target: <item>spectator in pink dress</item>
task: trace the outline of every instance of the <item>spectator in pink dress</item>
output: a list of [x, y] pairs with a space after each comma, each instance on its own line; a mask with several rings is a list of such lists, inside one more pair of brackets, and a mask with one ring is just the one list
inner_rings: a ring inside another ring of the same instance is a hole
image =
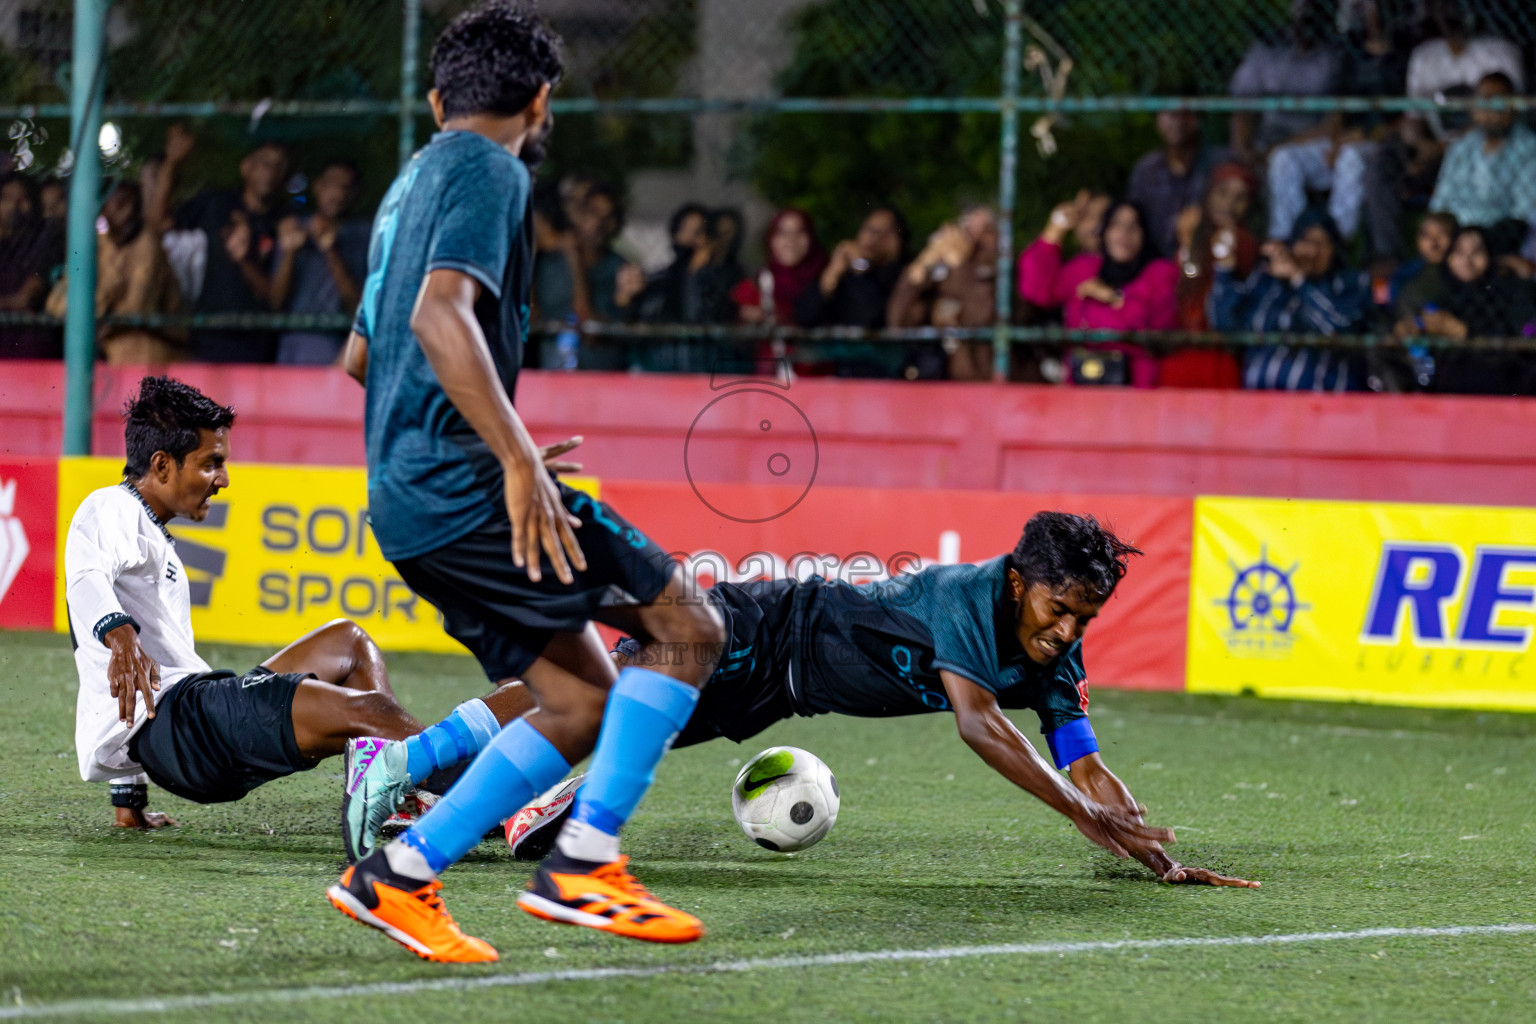
[[[1178, 319], [1176, 292], [1178, 273], [1173, 261], [1155, 258], [1144, 215], [1135, 204], [1122, 200], [1112, 205], [1105, 215], [1100, 252], [1083, 253], [1063, 262], [1062, 243], [1084, 214], [1084, 195], [1078, 199], [1056, 206], [1042, 234], [1021, 255], [1019, 271], [1019, 293], [1026, 301], [1044, 308], [1062, 307], [1064, 328], [1071, 329], [1134, 331], [1175, 329]], [[1104, 342], [1080, 346], [1072, 354], [1070, 380], [1078, 384], [1125, 384], [1142, 389], [1156, 386], [1157, 360], [1148, 350], [1123, 342]]]

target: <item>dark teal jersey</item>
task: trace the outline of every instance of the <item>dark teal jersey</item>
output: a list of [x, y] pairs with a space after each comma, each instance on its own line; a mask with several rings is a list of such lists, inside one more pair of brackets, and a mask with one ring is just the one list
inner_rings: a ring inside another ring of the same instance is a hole
[[412, 314], [426, 274], [443, 268], [473, 276], [482, 290], [474, 309], [503, 389], [513, 398], [526, 335], [533, 254], [530, 177], [520, 160], [484, 136], [468, 131], [440, 132], [406, 164], [388, 192], [376, 216], [362, 297], [353, 328], [368, 340], [365, 425], [370, 519], [382, 553], [394, 562], [422, 554], [465, 535], [486, 521], [503, 497], [500, 464], [446, 396], [411, 329]]
[[975, 565], [933, 566], [899, 579], [860, 586], [821, 579], [716, 585], [710, 593], [730, 624], [730, 643], [705, 694], [719, 686], [716, 698], [724, 704], [727, 690], [754, 693], [782, 686], [792, 708], [800, 715], [835, 713], [863, 717], [884, 717], [952, 710], [939, 670], [951, 671], [994, 693], [1001, 708], [1034, 710], [1061, 766], [1085, 752], [1087, 693], [1080, 643], [1049, 664], [1039, 665], [1026, 656], [1012, 628], [1011, 603], [1004, 600], [1005, 557]]

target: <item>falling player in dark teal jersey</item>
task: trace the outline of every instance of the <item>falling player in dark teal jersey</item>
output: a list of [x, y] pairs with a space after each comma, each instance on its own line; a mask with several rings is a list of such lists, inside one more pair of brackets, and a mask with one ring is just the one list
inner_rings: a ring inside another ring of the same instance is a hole
[[[1090, 721], [1081, 639], [1137, 553], [1090, 517], [1047, 511], [1030, 519], [1014, 552], [974, 565], [937, 566], [861, 586], [821, 579], [716, 584], [707, 594], [728, 623], [729, 640], [713, 677], [675, 747], [723, 737], [740, 742], [786, 718], [830, 713], [873, 718], [937, 712], [954, 713], [961, 738], [999, 773], [1069, 818], [1089, 838], [1120, 855], [1130, 854], [1168, 883], [1246, 886], [1258, 884], [1179, 864], [1162, 849], [1165, 830], [1123, 831], [1127, 819], [1140, 824], [1143, 812], [1122, 782], [1104, 765]], [[508, 825], [516, 855], [530, 858], [547, 847], [575, 789], [573, 779], [523, 809]], [[1034, 710], [1056, 768], [1070, 771], [1070, 784], [1038, 754], [1002, 709]], [[633, 641], [625, 640], [615, 653], [622, 663]]]

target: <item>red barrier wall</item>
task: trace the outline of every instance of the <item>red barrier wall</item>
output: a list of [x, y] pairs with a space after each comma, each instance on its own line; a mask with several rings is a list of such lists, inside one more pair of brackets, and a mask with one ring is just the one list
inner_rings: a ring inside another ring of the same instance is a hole
[[17, 458], [0, 456], [0, 629], [51, 629], [53, 625], [54, 583], [56, 554], [58, 478], [56, 461], [50, 458]]
[[[808, 379], [779, 394], [800, 409], [817, 438], [817, 485], [1156, 494], [1160, 495], [1231, 494], [1536, 506], [1536, 400], [1516, 399], [1103, 389]], [[588, 470], [602, 477], [700, 481], [782, 483], [768, 462], [781, 435], [760, 431], [764, 407], [778, 410], [780, 425], [799, 423], [784, 403], [765, 396], [777, 390], [759, 386], [742, 400], [739, 391], [715, 391], [704, 376], [526, 373], [519, 389], [519, 409], [543, 441], [580, 432], [588, 440], [579, 452]], [[234, 454], [249, 461], [345, 465], [362, 463], [362, 392], [337, 370], [185, 365], [174, 372], [241, 411]], [[0, 364], [0, 454], [53, 455], [60, 449], [63, 367], [55, 363]], [[99, 368], [94, 438], [101, 454], [123, 450], [117, 412], [140, 374], [128, 369]], [[684, 464], [685, 437], [706, 406], [688, 463]]]

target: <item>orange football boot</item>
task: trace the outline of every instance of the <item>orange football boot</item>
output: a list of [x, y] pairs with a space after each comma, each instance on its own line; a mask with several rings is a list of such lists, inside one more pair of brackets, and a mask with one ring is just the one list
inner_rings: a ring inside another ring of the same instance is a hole
[[355, 920], [381, 930], [393, 940], [425, 959], [438, 962], [467, 963], [495, 962], [499, 959], [497, 951], [483, 940], [464, 934], [446, 909], [440, 895], [441, 883], [435, 880], [422, 885], [391, 873], [380, 848], [358, 863], [348, 867], [338, 882], [327, 890], [327, 898], [340, 911]]
[[526, 912], [545, 920], [584, 926], [649, 942], [684, 943], [697, 940], [705, 933], [700, 920], [658, 901], [628, 872], [626, 855], [608, 863], [592, 866], [556, 854], [537, 868], [517, 902]]

